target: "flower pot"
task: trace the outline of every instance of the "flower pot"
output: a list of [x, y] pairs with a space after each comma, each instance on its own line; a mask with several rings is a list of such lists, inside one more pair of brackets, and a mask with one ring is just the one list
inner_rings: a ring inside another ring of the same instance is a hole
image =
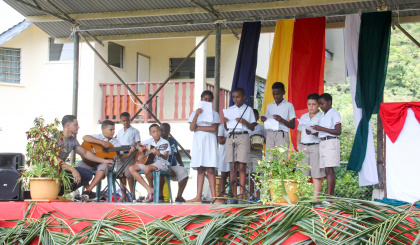
[[[296, 193], [297, 191], [297, 184], [298, 184], [296, 180], [289, 180], [285, 179], [284, 182], [285, 187], [287, 194], [287, 196], [292, 204], [298, 203], [299, 197]], [[270, 182], [270, 186], [274, 187], [270, 188], [270, 192], [271, 200], [273, 200], [278, 199], [278, 197], [282, 196], [281, 180], [279, 179], [271, 179]], [[286, 199], [282, 197], [279, 199], [281, 200], [277, 200], [277, 202], [283, 203], [287, 203]]]
[[57, 183], [56, 179], [42, 178], [30, 178], [29, 181], [31, 199], [40, 199], [55, 200], [57, 199], [60, 188], [60, 182]]

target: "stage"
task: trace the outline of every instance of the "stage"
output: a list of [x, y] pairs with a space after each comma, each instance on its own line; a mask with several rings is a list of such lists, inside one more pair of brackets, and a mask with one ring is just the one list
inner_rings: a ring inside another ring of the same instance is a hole
[[100, 243], [145, 244], [158, 244], [162, 243], [177, 244], [191, 243], [196, 244], [293, 244], [297, 242], [305, 242], [302, 244], [313, 244], [333, 242], [340, 244], [347, 244], [358, 240], [362, 242], [377, 240], [394, 242], [398, 240], [404, 244], [411, 244], [419, 236], [420, 224], [419, 213], [410, 207], [393, 207], [378, 203], [353, 199], [337, 199], [335, 203], [323, 208], [315, 208], [311, 202], [294, 205], [276, 205], [272, 206], [256, 205], [229, 205], [187, 204], [147, 204], [139, 203], [133, 204], [54, 202], [46, 203], [0, 202], [0, 241], [13, 244], [23, 240], [36, 244], [41, 236], [42, 244], [51, 244], [53, 239], [58, 244], [95, 244]]

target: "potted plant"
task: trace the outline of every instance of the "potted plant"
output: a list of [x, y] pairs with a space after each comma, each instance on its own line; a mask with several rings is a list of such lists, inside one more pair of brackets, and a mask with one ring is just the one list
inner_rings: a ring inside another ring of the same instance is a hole
[[49, 124], [45, 124], [45, 120], [41, 117], [37, 117], [34, 121], [34, 126], [26, 133], [28, 142], [26, 147], [27, 153], [27, 160], [26, 165], [21, 170], [21, 175], [19, 179], [23, 183], [22, 188], [30, 188], [31, 199], [43, 199], [56, 200], [60, 189], [60, 185], [64, 185], [65, 194], [70, 193], [73, 180], [72, 176], [68, 175], [60, 165], [58, 159], [61, 153], [64, 149], [64, 146], [57, 144], [64, 139], [62, 132], [58, 130], [59, 120], [55, 119], [53, 123]]
[[267, 203], [269, 200], [272, 203], [285, 203], [294, 204], [301, 198], [306, 198], [312, 196], [312, 185], [307, 181], [311, 178], [305, 175], [306, 170], [311, 167], [306, 164], [306, 156], [301, 152], [296, 151], [293, 149], [289, 149], [285, 146], [276, 146], [275, 148], [266, 150], [266, 152], [262, 160], [257, 164], [257, 171], [261, 174], [255, 177], [259, 180], [262, 191], [262, 199], [263, 203]]

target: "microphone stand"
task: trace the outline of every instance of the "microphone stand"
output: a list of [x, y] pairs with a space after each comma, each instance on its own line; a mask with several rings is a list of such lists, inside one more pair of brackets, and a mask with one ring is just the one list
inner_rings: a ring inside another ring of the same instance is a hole
[[[227, 194], [230, 198], [234, 198], [241, 195], [248, 194], [252, 195], [250, 191], [245, 188], [245, 186], [241, 185], [237, 178], [233, 178], [237, 175], [237, 170], [235, 164], [235, 135], [236, 135], [235, 131], [239, 123], [240, 122], [249, 106], [250, 103], [253, 98], [254, 97], [250, 97], [247, 101], [248, 103], [246, 107], [241, 116], [237, 122], [231, 133], [230, 132], [228, 138], [232, 137], [232, 161], [230, 165], [230, 178], [229, 182], [219, 194], [218, 197], [219, 197], [224, 194]], [[243, 188], [244, 192], [239, 194], [233, 194], [235, 193], [233, 188], [237, 188], [238, 185]], [[225, 192], [228, 187], [229, 187], [229, 193]]]

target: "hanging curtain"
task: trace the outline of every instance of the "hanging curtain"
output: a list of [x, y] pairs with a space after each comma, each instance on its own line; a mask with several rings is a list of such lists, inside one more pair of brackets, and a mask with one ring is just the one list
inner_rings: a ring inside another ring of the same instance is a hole
[[266, 112], [267, 105], [274, 102], [271, 88], [274, 82], [282, 82], [285, 86], [286, 93], [284, 98], [288, 98], [288, 86], [289, 74], [290, 58], [292, 45], [294, 26], [294, 20], [284, 20], [280, 21], [277, 21], [271, 53], [268, 73], [265, 88], [261, 112], [263, 116]]
[[[308, 94], [315, 93], [323, 94], [324, 88], [324, 74], [325, 52], [325, 29], [326, 17], [321, 17], [317, 18], [298, 19], [295, 24], [294, 31], [290, 65], [289, 86], [288, 101], [293, 104], [297, 119], [299, 119], [304, 113], [308, 112], [307, 107], [307, 102], [306, 98]], [[296, 128], [290, 132], [293, 145], [296, 149], [297, 120], [296, 119]]]
[[[355, 99], [357, 79], [358, 52], [360, 25], [360, 14], [355, 14], [346, 16], [345, 25], [345, 57], [348, 75], [350, 79], [350, 86], [353, 108], [355, 130], [356, 130], [362, 117], [362, 110], [357, 107]], [[374, 144], [372, 128], [370, 121], [369, 122], [369, 128], [368, 141], [366, 155], [361, 171], [359, 173], [359, 185], [364, 186], [373, 185], [378, 183], [378, 177]]]
[[[245, 91], [246, 99], [254, 95], [255, 78], [257, 62], [258, 49], [259, 37], [260, 39], [261, 22], [244, 22], [242, 32], [238, 53], [234, 75], [232, 85], [231, 91], [239, 87], [243, 88]], [[231, 94], [230, 105], [233, 105], [232, 95]], [[249, 106], [253, 107], [253, 101]]]
[[388, 62], [391, 28], [391, 20], [392, 16], [391, 12], [378, 12], [376, 13], [370, 13], [362, 14], [359, 42], [357, 79], [355, 100], [358, 107], [362, 109], [362, 117], [358, 126], [354, 142], [347, 169], [359, 172], [362, 168], [365, 158], [367, 150], [369, 129], [369, 122], [372, 115], [378, 113], [380, 105], [382, 100]]

